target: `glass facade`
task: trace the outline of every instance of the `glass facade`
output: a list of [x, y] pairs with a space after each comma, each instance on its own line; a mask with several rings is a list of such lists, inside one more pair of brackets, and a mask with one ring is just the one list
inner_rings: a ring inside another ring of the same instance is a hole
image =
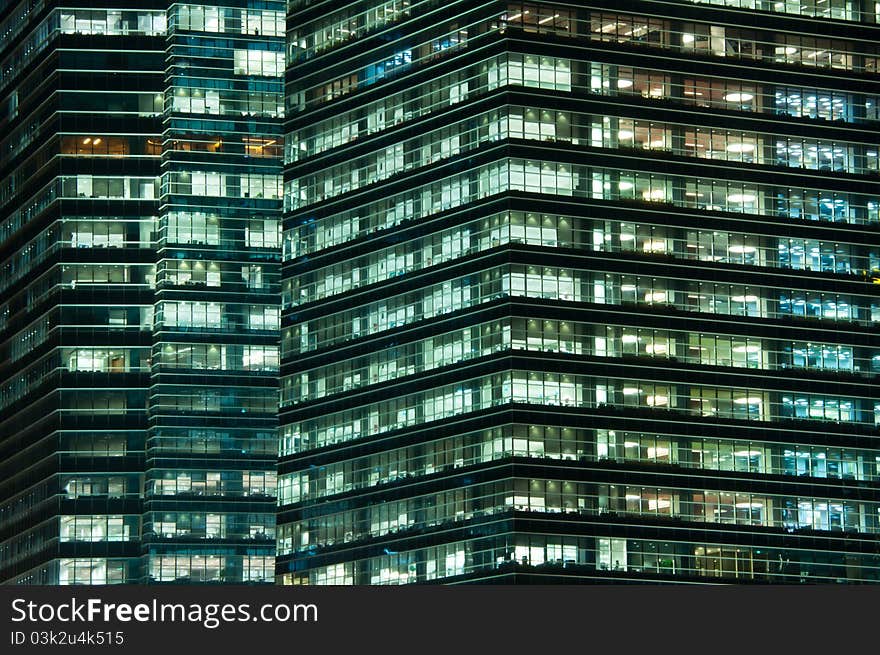
[[157, 226], [164, 60], [165, 10], [160, 4], [147, 2], [116, 9], [77, 10], [42, 1], [9, 3], [0, 24], [3, 37], [0, 70], [0, 161], [2, 181], [0, 221], [0, 386], [0, 580], [29, 584], [105, 584], [131, 582], [140, 579], [142, 497], [147, 398], [151, 365], [150, 342], [156, 269], [153, 247]]
[[273, 578], [278, 347], [284, 31], [284, 8], [281, 2], [246, 2], [204, 5], [161, 2], [113, 3], [111, 8], [69, 8], [48, 0], [8, 2], [0, 19], [0, 311], [0, 581], [24, 584], [101, 584], [147, 582], [271, 582]]
[[273, 576], [275, 525], [275, 437], [277, 398], [282, 134], [283, 3], [232, 3], [218, 5], [173, 4], [169, 11], [160, 215], [150, 398], [144, 521], [147, 579], [156, 582], [272, 582]]
[[279, 503], [276, 578], [280, 584], [388, 584], [479, 581], [880, 582], [879, 428], [880, 216], [877, 6], [862, 2], [633, 1], [624, 3], [400, 2], [294, 2], [288, 8], [281, 339]]

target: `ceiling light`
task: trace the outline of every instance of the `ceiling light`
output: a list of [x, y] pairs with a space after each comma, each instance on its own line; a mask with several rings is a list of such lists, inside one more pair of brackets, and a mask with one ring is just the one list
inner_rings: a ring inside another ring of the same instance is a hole
[[753, 152], [755, 149], [755, 145], [751, 143], [743, 142], [735, 142], [727, 145], [726, 150], [732, 153], [744, 153]]
[[740, 92], [733, 92], [725, 95], [723, 100], [730, 102], [747, 102], [753, 100], [754, 95], [750, 93]]

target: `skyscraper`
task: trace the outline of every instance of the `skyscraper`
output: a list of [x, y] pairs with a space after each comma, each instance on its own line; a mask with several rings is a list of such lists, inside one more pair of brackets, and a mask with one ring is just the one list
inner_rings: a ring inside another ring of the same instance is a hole
[[274, 559], [276, 430], [278, 358], [280, 234], [284, 44], [284, 5], [280, 1], [171, 6], [166, 55], [165, 91], [167, 99], [163, 138], [161, 225], [157, 247], [157, 288], [146, 464], [144, 539], [148, 558], [148, 580], [271, 582]]
[[281, 138], [284, 13], [282, 2], [187, 4], [161, 2], [111, 3], [100, 8], [69, 8], [51, 0], [5, 2], [0, 23], [0, 131], [0, 203], [0, 257], [3, 263], [0, 326], [0, 581], [51, 584], [158, 582], [271, 582], [273, 577]]
[[880, 434], [880, 336], [878, 141], [878, 10], [876, 4], [849, 0], [767, 2], [752, 0], [521, 3], [424, 0], [340, 3], [291, 1], [289, 12], [282, 294], [281, 436], [277, 580], [285, 584], [383, 584], [480, 581], [861, 582], [880, 580]]

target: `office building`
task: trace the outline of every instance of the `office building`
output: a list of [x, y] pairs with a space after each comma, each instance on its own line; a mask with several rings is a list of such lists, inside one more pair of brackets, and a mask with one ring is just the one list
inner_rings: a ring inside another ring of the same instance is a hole
[[171, 4], [167, 2], [105, 3], [99, 8], [72, 8], [53, 0], [5, 2], [0, 20], [0, 186], [0, 257], [2, 261], [0, 323], [0, 581], [24, 584], [81, 584], [222, 582], [267, 583], [273, 581], [275, 485], [280, 189], [284, 10], [280, 1]]
[[880, 582], [880, 386], [880, 285], [878, 4], [861, 0], [635, 0], [564, 2], [393, 0], [343, 3], [292, 0], [288, 6], [281, 342], [281, 395], [277, 582], [284, 584], [378, 584], [484, 582]]

